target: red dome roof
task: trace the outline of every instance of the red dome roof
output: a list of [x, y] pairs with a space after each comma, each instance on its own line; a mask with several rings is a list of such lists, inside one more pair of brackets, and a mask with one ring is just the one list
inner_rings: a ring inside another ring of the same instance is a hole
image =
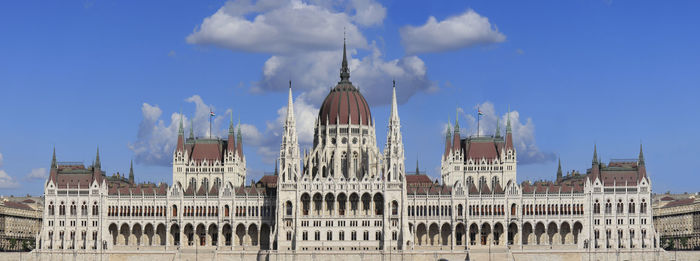
[[350, 76], [346, 54], [346, 49], [344, 43], [343, 54], [343, 59], [340, 74], [341, 81], [331, 91], [325, 99], [319, 110], [319, 119], [322, 125], [350, 124], [371, 125], [371, 113], [368, 105], [362, 94], [352, 84], [349, 80]]
[[350, 124], [371, 125], [371, 113], [368, 104], [362, 94], [350, 83], [341, 82], [334, 88], [331, 91], [325, 99], [319, 110], [319, 120], [321, 121], [321, 125], [326, 125], [328, 119], [328, 125], [345, 124]]

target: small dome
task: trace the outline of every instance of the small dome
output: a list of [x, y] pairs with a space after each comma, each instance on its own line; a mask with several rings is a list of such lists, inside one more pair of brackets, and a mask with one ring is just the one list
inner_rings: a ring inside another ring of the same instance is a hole
[[355, 88], [349, 80], [350, 76], [347, 62], [345, 44], [344, 45], [342, 66], [340, 72], [341, 81], [334, 87], [325, 99], [320, 108], [319, 113], [319, 119], [322, 125], [352, 124], [365, 125], [369, 126], [372, 122], [370, 109], [368, 104], [363, 96], [357, 88]]

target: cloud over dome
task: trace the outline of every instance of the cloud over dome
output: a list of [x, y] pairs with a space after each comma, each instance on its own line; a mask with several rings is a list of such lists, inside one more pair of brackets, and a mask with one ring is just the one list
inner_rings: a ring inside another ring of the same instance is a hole
[[431, 15], [423, 26], [405, 26], [400, 29], [401, 41], [407, 53], [411, 54], [437, 52], [449, 51], [479, 45], [498, 43], [505, 41], [506, 36], [490, 23], [488, 18], [481, 15], [470, 9], [459, 15], [446, 18], [445, 20], [439, 21]]

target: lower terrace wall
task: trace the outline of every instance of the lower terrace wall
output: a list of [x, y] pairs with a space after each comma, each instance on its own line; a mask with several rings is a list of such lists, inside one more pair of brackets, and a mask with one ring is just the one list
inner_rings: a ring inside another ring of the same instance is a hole
[[507, 251], [507, 249], [472, 249], [469, 253], [444, 251], [415, 251], [403, 253], [371, 251], [365, 252], [336, 252], [332, 251], [322, 252], [279, 253], [273, 251], [249, 251], [243, 252], [186, 249], [178, 251], [107, 251], [101, 254], [97, 253], [72, 252], [57, 253], [23, 252], [0, 253], [0, 260], [12, 261], [17, 260], [37, 261], [50, 260], [90, 260], [133, 261], [208, 260], [255, 261], [325, 261], [380, 261], [403, 260], [407, 261], [464, 260], [482, 261], [486, 260], [541, 261], [557, 260], [570, 261], [581, 261], [594, 260], [598, 261], [617, 260], [630, 260], [634, 261], [657, 260], [700, 261], [700, 251], [619, 251], [597, 251], [591, 252], [575, 250], [542, 250], [536, 249]]

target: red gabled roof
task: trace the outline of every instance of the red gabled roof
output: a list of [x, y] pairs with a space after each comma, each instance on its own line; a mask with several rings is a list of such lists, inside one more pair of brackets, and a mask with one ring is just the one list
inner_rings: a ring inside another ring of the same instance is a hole
[[476, 195], [480, 194], [479, 193], [479, 190], [477, 188], [474, 184], [471, 184], [469, 188], [469, 194]]
[[212, 187], [209, 192], [209, 195], [218, 195], [219, 193], [218, 187], [216, 186], [212, 186]]
[[496, 183], [494, 187], [493, 192], [495, 194], [504, 194], [505, 191], [503, 189], [500, 184], [501, 183]]
[[491, 194], [491, 192], [487, 185], [485, 184], [486, 183], [482, 184], [481, 189], [480, 187], [481, 194]]
[[205, 187], [206, 186], [200, 186], [199, 190], [197, 192], [197, 196], [205, 196], [207, 195], [207, 191]]
[[674, 198], [669, 196], [666, 196], [660, 199], [662, 201], [670, 201], [674, 200]]
[[665, 208], [679, 206], [685, 205], [692, 204], [695, 202], [695, 199], [691, 198], [685, 198], [687, 199], [682, 199], [678, 200], [668, 203], [664, 206], [662, 207]]
[[205, 160], [211, 163], [217, 161], [222, 161], [223, 157], [223, 152], [221, 144], [217, 143], [196, 143], [191, 145], [193, 146], [191, 157], [190, 158], [195, 161], [200, 162]]
[[265, 186], [265, 187], [272, 188], [276, 187], [277, 185], [278, 176], [272, 175], [265, 175], [260, 179], [258, 183], [259, 183]]
[[432, 183], [432, 181], [428, 176], [423, 174], [418, 174], [414, 175], [408, 174], [410, 175], [406, 175], [406, 182], [409, 183]]
[[497, 150], [496, 143], [493, 141], [471, 141], [466, 149], [468, 150], [467, 154], [467, 158], [472, 159], [476, 162], [481, 160], [483, 158], [487, 160], [487, 162], [491, 162], [495, 159], [499, 158], [499, 154]]
[[3, 202], [6, 207], [18, 209], [29, 210], [33, 210], [30, 206], [23, 203], [10, 201]]

